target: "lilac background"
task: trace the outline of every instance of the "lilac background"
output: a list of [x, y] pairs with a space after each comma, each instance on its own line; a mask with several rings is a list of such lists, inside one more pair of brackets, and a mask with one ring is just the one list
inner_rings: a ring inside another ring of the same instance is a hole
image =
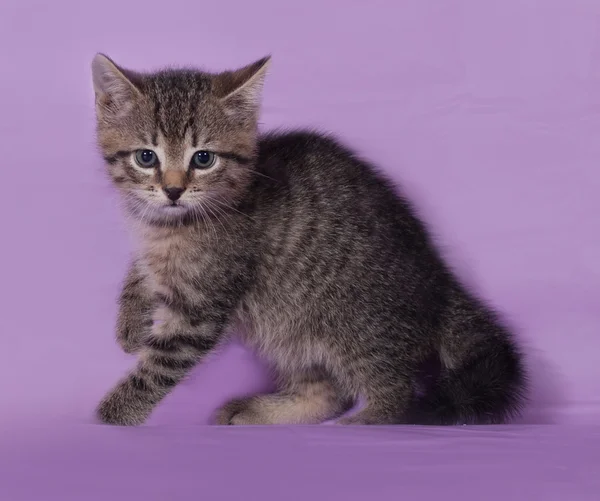
[[[261, 491], [261, 499], [399, 499], [422, 499], [443, 495], [445, 499], [595, 500], [599, 499], [600, 427], [592, 425], [599, 416], [600, 236], [597, 223], [600, 210], [600, 2], [596, 0], [346, 0], [82, 1], [0, 0], [0, 10], [0, 302], [0, 500], [233, 499]], [[145, 428], [122, 430], [93, 424], [91, 411], [100, 397], [133, 362], [113, 342], [115, 299], [128, 256], [128, 239], [93, 143], [93, 101], [89, 64], [96, 50], [106, 52], [123, 65], [142, 70], [169, 64], [201, 65], [214, 70], [241, 65], [272, 52], [274, 59], [264, 96], [264, 126], [314, 126], [333, 131], [404, 184], [461, 276], [507, 316], [527, 349], [533, 380], [533, 400], [524, 420], [531, 425], [480, 429], [365, 428], [353, 429], [333, 427], [250, 429], [203, 427], [213, 409], [227, 397], [268, 387], [267, 375], [253, 356], [236, 343], [198, 370], [165, 401]], [[534, 426], [530, 423], [558, 423], [554, 426]]]
[[[143, 70], [168, 64], [193, 64], [216, 70], [237, 66], [272, 52], [274, 59], [265, 92], [263, 120], [265, 127], [307, 125], [333, 131], [404, 184], [462, 277], [505, 313], [527, 347], [534, 378], [534, 401], [526, 418], [531, 422], [591, 420], [599, 408], [600, 380], [596, 361], [599, 345], [600, 235], [597, 229], [600, 144], [596, 139], [600, 124], [600, 3], [590, 0], [512, 0], [501, 2], [476, 0], [343, 2], [330, 0], [291, 2], [262, 0], [205, 2], [104, 0], [100, 2], [3, 0], [0, 9], [0, 141], [2, 160], [0, 295], [2, 310], [0, 365], [1, 420], [19, 420], [36, 415], [86, 422], [96, 401], [132, 362], [113, 343], [114, 301], [130, 248], [111, 189], [103, 178], [101, 161], [94, 149], [92, 92], [89, 65], [95, 51], [104, 51], [126, 66]], [[233, 344], [175, 392], [153, 417], [153, 423], [203, 423], [214, 406], [228, 396], [269, 385], [264, 371], [242, 347]]]
[[[0, 294], [2, 309], [0, 364], [0, 421], [18, 421], [34, 416], [89, 422], [93, 405], [132, 362], [114, 343], [115, 296], [128, 258], [129, 242], [94, 144], [93, 101], [89, 65], [96, 50], [106, 52], [123, 65], [143, 70], [168, 64], [200, 65], [215, 70], [241, 65], [272, 52], [274, 61], [265, 91], [263, 120], [265, 127], [308, 125], [335, 132], [402, 183], [433, 228], [459, 274], [508, 316], [528, 350], [533, 375], [534, 399], [526, 417], [529, 422], [593, 420], [599, 408], [600, 236], [598, 229], [600, 174], [600, 3], [592, 0], [479, 0], [343, 2], [339, 0], [170, 2], [106, 0], [100, 2], [3, 0], [0, 9], [0, 143], [2, 155]], [[203, 424], [215, 406], [229, 396], [269, 385], [264, 371], [243, 348], [235, 344], [178, 388], [152, 418], [153, 423]]]

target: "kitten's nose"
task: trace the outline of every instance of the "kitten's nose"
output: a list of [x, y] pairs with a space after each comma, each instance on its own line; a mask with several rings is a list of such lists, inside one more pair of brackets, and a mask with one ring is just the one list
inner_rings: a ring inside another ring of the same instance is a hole
[[178, 187], [164, 187], [163, 190], [167, 196], [171, 201], [175, 201], [179, 199], [181, 195], [185, 190], [184, 188]]

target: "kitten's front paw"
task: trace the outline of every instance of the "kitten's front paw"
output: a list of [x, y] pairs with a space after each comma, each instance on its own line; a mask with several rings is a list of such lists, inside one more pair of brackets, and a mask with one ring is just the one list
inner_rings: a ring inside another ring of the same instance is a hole
[[214, 421], [216, 425], [247, 425], [256, 424], [256, 417], [249, 407], [253, 398], [242, 398], [232, 400], [219, 409], [216, 413]]
[[152, 411], [152, 405], [142, 399], [130, 390], [127, 380], [122, 382], [103, 399], [96, 410], [96, 415], [100, 421], [106, 424], [125, 426], [133, 426], [143, 424], [146, 419]]

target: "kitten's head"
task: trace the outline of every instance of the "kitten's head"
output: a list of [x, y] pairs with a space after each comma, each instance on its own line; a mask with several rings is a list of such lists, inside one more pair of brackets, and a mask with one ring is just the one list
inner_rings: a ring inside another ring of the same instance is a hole
[[239, 70], [214, 74], [191, 70], [167, 70], [155, 73], [141, 74], [121, 68], [104, 55], [98, 54], [91, 63], [95, 91], [98, 140], [111, 178], [124, 197], [126, 209], [135, 217], [151, 224], [167, 224], [198, 220], [223, 211], [234, 204], [246, 190], [251, 180], [257, 141], [257, 123], [262, 86], [269, 58], [262, 59]]

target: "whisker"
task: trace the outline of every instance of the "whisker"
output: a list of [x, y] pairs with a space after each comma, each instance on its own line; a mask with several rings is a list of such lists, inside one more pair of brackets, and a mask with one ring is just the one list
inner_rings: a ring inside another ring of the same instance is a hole
[[271, 180], [276, 182], [280, 182], [278, 180], [272, 177], [262, 173], [255, 170], [251, 170], [251, 168], [248, 172]]
[[209, 208], [214, 215], [213, 210], [213, 208], [216, 213], [215, 218], [219, 224], [220, 224], [223, 229], [225, 236], [229, 237], [229, 234], [226, 227], [219, 216], [222, 215], [226, 215], [222, 209], [220, 207], [213, 205], [211, 199], [207, 199], [203, 201], [207, 204], [207, 208]]
[[204, 225], [208, 231], [207, 235], [210, 243], [211, 235], [214, 235], [217, 243], [218, 243], [218, 236], [215, 228], [211, 223], [210, 218], [206, 210], [206, 209], [202, 203], [197, 205], [198, 212], [202, 217], [202, 221]]
[[[210, 227], [211, 227], [211, 231], [214, 233], [216, 242], [218, 243], [219, 241], [218, 235], [218, 231], [216, 227], [207, 213], [207, 222]], [[208, 207], [203, 206], [203, 210], [210, 210]], [[213, 215], [215, 214], [211, 210], [211, 215], [212, 213]]]
[[221, 198], [211, 197], [211, 200], [216, 203], [220, 204], [220, 205], [225, 207], [238, 213], [239, 214], [244, 216], [248, 218], [253, 221], [255, 220], [250, 216], [240, 211], [223, 200], [220, 199]]
[[[206, 219], [204, 212], [201, 210], [202, 208], [198, 206], [194, 206], [192, 209], [192, 213], [197, 226], [201, 225], [199, 224], [204, 224], [204, 226], [207, 226]], [[211, 239], [211, 235], [207, 234], [210, 243]]]

